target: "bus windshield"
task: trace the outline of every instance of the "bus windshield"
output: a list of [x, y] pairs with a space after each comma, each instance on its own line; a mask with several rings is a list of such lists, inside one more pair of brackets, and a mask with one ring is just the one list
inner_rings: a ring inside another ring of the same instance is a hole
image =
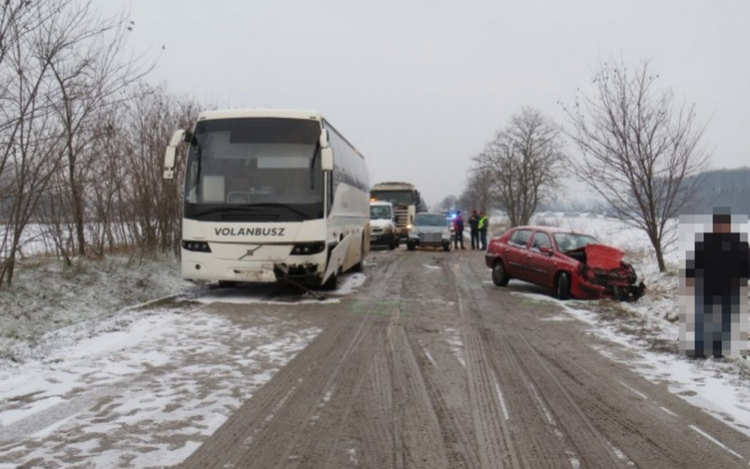
[[210, 206], [213, 211], [221, 211], [221, 206], [270, 206], [323, 205], [323, 176], [320, 167], [319, 147], [320, 123], [313, 120], [270, 118], [242, 118], [204, 121], [197, 123], [191, 143], [187, 169], [185, 193], [186, 206], [191, 206], [195, 213], [206, 213], [205, 209]]
[[409, 205], [416, 204], [418, 201], [416, 195], [413, 191], [371, 191], [371, 198], [376, 200], [390, 202], [396, 205]]

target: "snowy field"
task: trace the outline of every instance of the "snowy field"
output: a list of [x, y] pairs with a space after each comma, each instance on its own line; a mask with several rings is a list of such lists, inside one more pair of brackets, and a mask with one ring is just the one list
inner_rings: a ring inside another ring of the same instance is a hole
[[[175, 259], [140, 261], [117, 257], [102, 261], [77, 261], [73, 267], [64, 267], [61, 262], [46, 258], [28, 260], [19, 268], [15, 286], [0, 293], [0, 304], [3, 335], [0, 362], [0, 469], [23, 467], [162, 467], [182, 462], [246, 400], [321, 332], [301, 319], [283, 320], [263, 312], [265, 305], [339, 302], [341, 297], [355, 292], [367, 280], [364, 274], [345, 275], [326, 301], [286, 296], [260, 296], [251, 289], [210, 290], [179, 279], [179, 265]], [[225, 316], [205, 310], [216, 303], [253, 304], [240, 326]]]

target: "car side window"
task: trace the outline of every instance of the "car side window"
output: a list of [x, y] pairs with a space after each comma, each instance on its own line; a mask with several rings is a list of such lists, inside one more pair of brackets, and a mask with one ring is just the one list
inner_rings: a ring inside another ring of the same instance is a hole
[[530, 230], [519, 230], [514, 232], [509, 241], [513, 245], [517, 247], [524, 248], [527, 246], [528, 242], [531, 232]]
[[543, 247], [551, 248], [551, 241], [549, 235], [545, 233], [541, 232], [536, 232], [533, 237], [532, 242], [531, 248], [538, 250]]

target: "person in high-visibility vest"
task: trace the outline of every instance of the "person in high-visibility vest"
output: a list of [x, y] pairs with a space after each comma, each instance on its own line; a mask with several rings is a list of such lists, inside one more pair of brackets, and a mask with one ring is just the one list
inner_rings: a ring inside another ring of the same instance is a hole
[[487, 247], [487, 237], [488, 221], [487, 217], [484, 212], [480, 212], [479, 216], [479, 220], [477, 225], [479, 233], [480, 239], [481, 249], [486, 251]]

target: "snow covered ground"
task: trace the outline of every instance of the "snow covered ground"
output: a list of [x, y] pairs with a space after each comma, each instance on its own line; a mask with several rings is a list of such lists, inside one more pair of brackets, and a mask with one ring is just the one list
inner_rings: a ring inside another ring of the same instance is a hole
[[[342, 296], [355, 292], [367, 278], [364, 274], [345, 275], [327, 301], [286, 296], [260, 297], [251, 290], [212, 290], [181, 280], [176, 259], [140, 260], [113, 258], [102, 261], [80, 260], [70, 267], [50, 258], [27, 259], [19, 269], [13, 287], [0, 292], [0, 469], [23, 467], [163, 467], [181, 462], [237, 408], [321, 332], [302, 318], [284, 320], [264, 312], [264, 305], [338, 302]], [[210, 309], [216, 303], [251, 303], [255, 306], [240, 323]]]
[[[711, 226], [702, 223], [682, 224], [675, 242], [666, 248], [665, 257], [668, 272], [660, 273], [653, 253], [645, 233], [616, 220], [588, 214], [572, 217], [561, 214], [544, 214], [531, 221], [533, 223], [572, 228], [580, 232], [594, 235], [600, 242], [621, 247], [626, 251], [626, 260], [633, 264], [637, 272], [647, 285], [647, 294], [636, 303], [617, 303], [606, 300], [592, 302], [572, 301], [560, 302], [549, 295], [522, 293], [538, 300], [557, 302], [568, 315], [559, 319], [574, 318], [590, 325], [590, 333], [620, 344], [633, 353], [624, 358], [606, 349], [598, 350], [613, 359], [627, 364], [653, 382], [668, 384], [669, 390], [750, 436], [750, 364], [746, 358], [692, 360], [678, 353], [679, 328], [678, 321], [679, 307], [679, 268], [684, 259], [685, 251], [694, 245], [696, 234], [712, 230]], [[750, 225], [745, 223], [734, 226], [737, 231], [748, 233]]]
[[[101, 261], [82, 260], [69, 267], [53, 258], [26, 258], [18, 269], [13, 287], [0, 293], [0, 469], [26, 463], [30, 467], [78, 467], [163, 466], [182, 461], [242, 403], [320, 332], [315, 327], [262, 318], [264, 305], [290, 304], [289, 297], [259, 297], [251, 291], [201, 289], [179, 279], [179, 265], [175, 259], [141, 260], [111, 258]], [[618, 342], [632, 352], [626, 357], [604, 348], [599, 352], [626, 363], [653, 381], [666, 383], [673, 392], [750, 436], [750, 369], [745, 359], [690, 360], [677, 353], [678, 273], [681, 249], [676, 243], [666, 250], [667, 273], [659, 273], [645, 234], [616, 220], [590, 215], [572, 217], [547, 213], [534, 222], [571, 228], [593, 234], [602, 242], [623, 247], [649, 290], [638, 303], [559, 301], [564, 311], [559, 320], [579, 320], [588, 324], [590, 333]], [[239, 327], [228, 318], [205, 310], [221, 303], [252, 304], [258, 319]], [[358, 273], [343, 277], [340, 288], [321, 303], [334, 302], [357, 291], [367, 277]], [[682, 245], [689, 245], [702, 224], [688, 227]], [[558, 301], [545, 294], [521, 293], [542, 301]], [[291, 301], [300, 305], [322, 302], [309, 298]]]

